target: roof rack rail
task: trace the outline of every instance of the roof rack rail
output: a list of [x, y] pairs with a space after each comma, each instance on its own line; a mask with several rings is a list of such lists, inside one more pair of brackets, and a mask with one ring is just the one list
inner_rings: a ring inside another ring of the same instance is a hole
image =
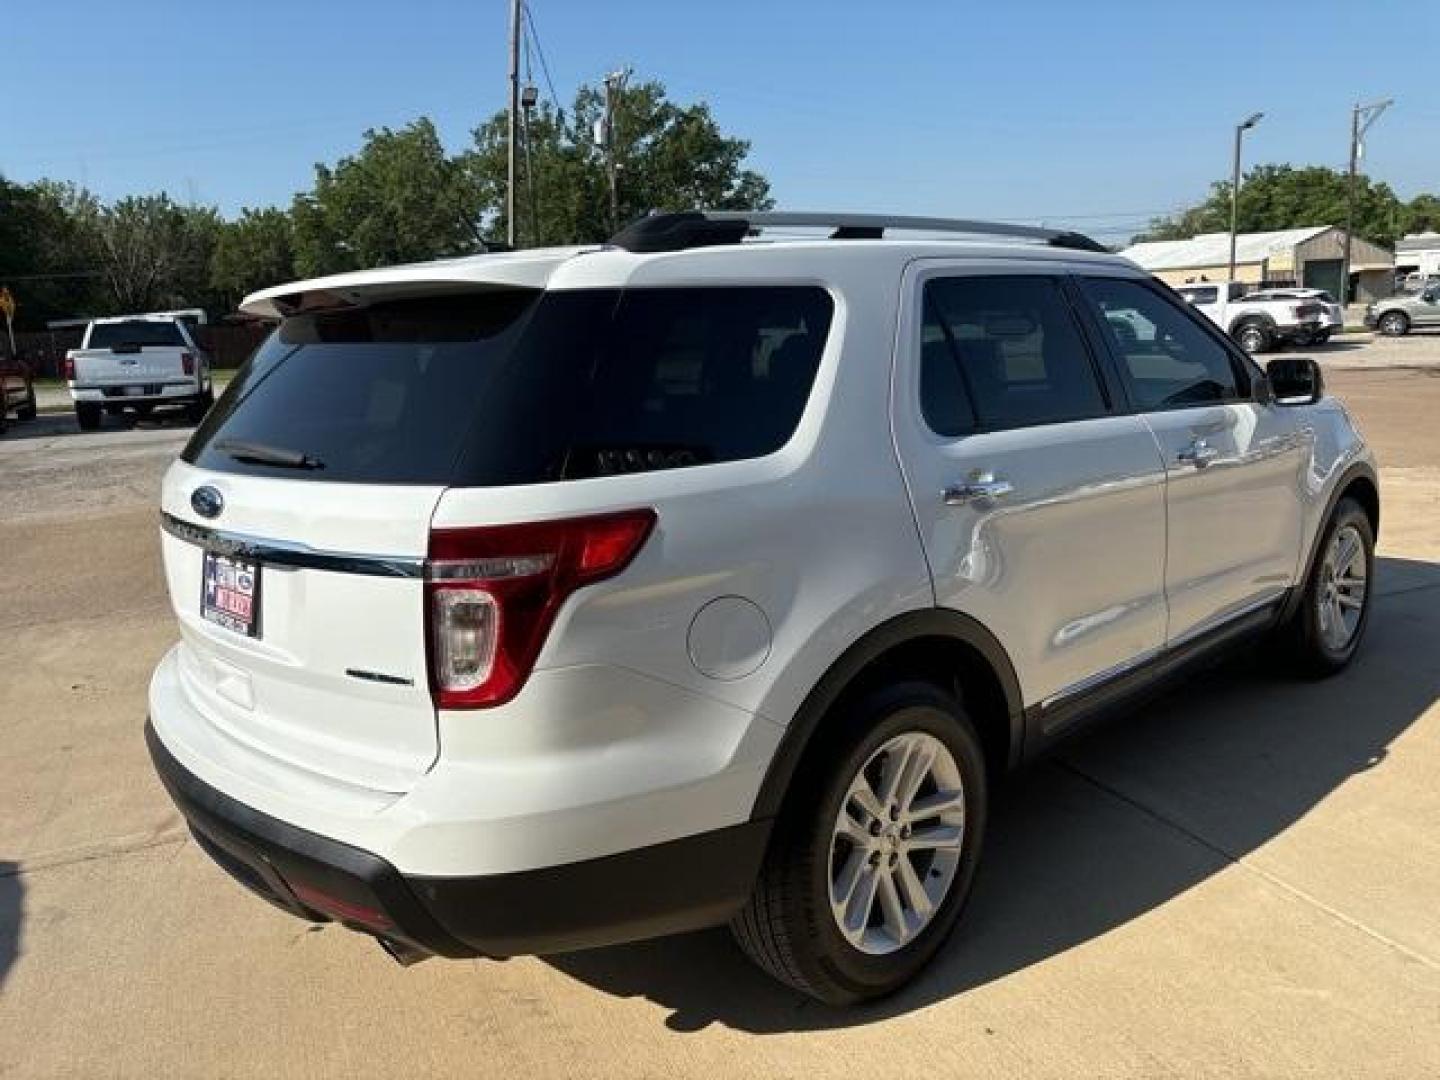
[[775, 211], [688, 211], [672, 213], [653, 213], [633, 221], [610, 239], [609, 245], [638, 253], [676, 251], [699, 247], [738, 243], [759, 229], [779, 227], [829, 228], [831, 240], [879, 239], [892, 229], [1029, 239], [1056, 247], [1099, 252], [1109, 250], [1094, 240], [1078, 232], [1023, 225], [973, 220], [873, 214]]

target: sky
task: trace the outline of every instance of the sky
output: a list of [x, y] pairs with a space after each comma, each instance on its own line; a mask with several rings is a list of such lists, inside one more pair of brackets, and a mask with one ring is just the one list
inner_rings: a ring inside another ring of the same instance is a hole
[[[1212, 180], [1228, 178], [1234, 124], [1258, 109], [1267, 115], [1245, 139], [1245, 161], [1345, 166], [1351, 104], [1389, 97], [1396, 100], [1368, 138], [1364, 169], [1405, 197], [1440, 189], [1440, 84], [1431, 65], [1440, 37], [1440, 4], [1430, 0], [1227, 0], [912, 2], [897, 0], [727, 0], [723, 3], [529, 0], [538, 40], [561, 100], [619, 66], [664, 83], [675, 101], [707, 101], [725, 132], [751, 140], [750, 165], [769, 177], [778, 206], [1043, 221], [1122, 240], [1155, 216], [1201, 200]], [[48, 177], [79, 182], [107, 199], [157, 190], [234, 215], [243, 206], [285, 205], [313, 181], [313, 166], [355, 151], [364, 130], [430, 116], [453, 151], [468, 145], [471, 128], [506, 104], [508, 0], [191, 1], [147, 0], [14, 0], [0, 21], [0, 174], [19, 182]], [[550, 96], [537, 62], [534, 81]]]

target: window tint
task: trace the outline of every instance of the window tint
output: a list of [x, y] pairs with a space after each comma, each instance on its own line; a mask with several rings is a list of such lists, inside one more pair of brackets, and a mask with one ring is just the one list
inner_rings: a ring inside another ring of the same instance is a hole
[[87, 347], [95, 349], [104, 349], [119, 346], [186, 346], [179, 327], [172, 321], [128, 320], [114, 323], [97, 323], [92, 326]]
[[1246, 285], [1239, 283], [1232, 283], [1227, 286], [1227, 300], [1232, 301], [1243, 298], [1248, 295]]
[[[765, 455], [779, 448], [795, 431], [811, 388], [832, 318], [832, 301], [824, 290], [810, 287], [534, 291], [518, 290], [386, 303], [348, 312], [293, 316], [257, 351], [184, 451], [186, 461], [226, 471], [332, 481], [481, 485], [521, 484], [698, 465]], [[308, 455], [324, 468], [296, 471], [233, 457], [236, 441]]]
[[1089, 354], [1058, 284], [1052, 278], [1028, 277], [970, 277], [933, 279], [925, 285], [921, 356], [921, 403], [926, 422], [940, 435], [957, 435], [969, 430], [1003, 428], [1083, 418], [1106, 413], [1106, 406]]
[[1087, 279], [1082, 286], [1096, 306], [1110, 344], [1126, 373], [1137, 408], [1144, 410], [1181, 407], [1233, 400], [1242, 395], [1234, 364], [1227, 350], [1194, 322], [1194, 317], [1156, 291], [1134, 281], [1119, 279]]
[[1182, 296], [1193, 304], [1208, 304], [1215, 303], [1218, 299], [1218, 287], [1211, 286], [1199, 288], [1187, 288], [1180, 290]]

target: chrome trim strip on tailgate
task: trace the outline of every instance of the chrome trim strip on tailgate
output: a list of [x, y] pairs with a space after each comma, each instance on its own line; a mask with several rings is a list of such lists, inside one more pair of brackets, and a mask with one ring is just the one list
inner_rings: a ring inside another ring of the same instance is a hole
[[219, 554], [258, 561], [266, 566], [301, 568], [372, 576], [419, 579], [423, 577], [424, 559], [414, 557], [321, 551], [299, 543], [270, 540], [213, 529], [184, 521], [163, 511], [161, 517], [162, 530], [177, 538]]

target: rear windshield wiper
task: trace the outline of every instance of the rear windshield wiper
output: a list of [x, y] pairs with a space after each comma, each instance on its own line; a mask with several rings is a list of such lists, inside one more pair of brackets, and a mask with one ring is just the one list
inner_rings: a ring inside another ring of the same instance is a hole
[[238, 440], [224, 439], [215, 444], [216, 449], [225, 453], [233, 460], [240, 462], [306, 470], [321, 470], [326, 466], [319, 458], [286, 448]]

